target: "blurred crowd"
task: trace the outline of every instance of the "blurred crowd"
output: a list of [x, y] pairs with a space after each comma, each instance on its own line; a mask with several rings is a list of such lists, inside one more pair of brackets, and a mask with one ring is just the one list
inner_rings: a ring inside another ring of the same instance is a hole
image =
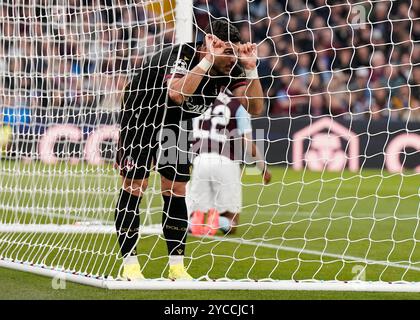
[[259, 71], [268, 100], [267, 111], [270, 116], [295, 116], [308, 114], [315, 116], [326, 114], [351, 116], [353, 118], [378, 119], [385, 118], [420, 121], [420, 22], [420, 1], [385, 1], [309, 0], [305, 1], [267, 0], [254, 1], [230, 0], [227, 7], [225, 0], [208, 1], [198, 0], [196, 6], [197, 23], [202, 29], [208, 22], [207, 10], [215, 17], [226, 16], [237, 23], [244, 41], [251, 41], [258, 44], [258, 54], [260, 58]]
[[[273, 117], [306, 115], [317, 116], [328, 114], [375, 120], [383, 118], [394, 120], [420, 121], [420, 17], [420, 1], [386, 1], [312, 0], [194, 0], [194, 19], [198, 40], [210, 19], [227, 17], [237, 25], [244, 40], [258, 43], [259, 73], [266, 96], [266, 114]], [[0, 98], [2, 107], [20, 107], [33, 109], [57, 107], [73, 110], [118, 110], [124, 88], [145, 56], [174, 41], [173, 16], [165, 15], [145, 1], [124, 0], [17, 0], [0, 4]]]
[[143, 57], [156, 51], [165, 43], [173, 42], [173, 24], [166, 24], [162, 12], [155, 11], [153, 7], [141, 3], [135, 4], [125, 0], [16, 0], [14, 4], [3, 2], [0, 6], [0, 44], [1, 104], [6, 107], [13, 106], [35, 109], [44, 108], [67, 108], [70, 112], [82, 109], [89, 113], [99, 109], [119, 111], [123, 91], [133, 73], [141, 64]]

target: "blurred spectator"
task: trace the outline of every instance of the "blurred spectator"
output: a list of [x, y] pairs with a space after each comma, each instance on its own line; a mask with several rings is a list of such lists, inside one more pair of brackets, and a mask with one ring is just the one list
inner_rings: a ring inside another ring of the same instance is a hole
[[337, 70], [332, 73], [332, 77], [327, 86], [328, 93], [326, 98], [329, 114], [334, 115], [340, 115], [349, 112], [349, 97], [347, 85], [348, 81], [348, 77], [345, 72], [341, 70]]
[[103, 86], [103, 90], [101, 93], [100, 100], [98, 108], [110, 111], [120, 107], [120, 105], [124, 91], [124, 89], [127, 84], [127, 80], [126, 76], [122, 75], [115, 75], [117, 76], [109, 75], [104, 75], [103, 79], [100, 80], [104, 82]]
[[261, 83], [265, 96], [269, 91], [273, 84], [274, 77], [273, 72], [273, 67], [271, 63], [272, 61], [271, 56], [273, 53], [273, 48], [271, 42], [265, 41], [259, 44], [257, 48], [257, 55], [259, 58], [258, 71], [260, 78]]
[[284, 67], [282, 71], [280, 86], [276, 94], [276, 99], [270, 111], [271, 114], [277, 114], [285, 116], [296, 116], [300, 114], [306, 114], [309, 106], [309, 97], [308, 93], [304, 91], [305, 86], [304, 81], [302, 77], [296, 77], [292, 75], [292, 71], [290, 68]]
[[413, 68], [413, 72], [409, 82], [408, 86], [404, 87], [405, 92], [401, 93], [401, 97], [405, 97], [403, 104], [405, 103], [408, 104], [408, 108], [404, 109], [404, 112], [401, 118], [406, 121], [415, 121], [420, 122], [420, 67], [418, 66]]
[[310, 85], [309, 90], [310, 97], [309, 104], [309, 109], [308, 114], [312, 116], [322, 116], [326, 111], [326, 107], [325, 94], [323, 91], [323, 86], [322, 79], [320, 75], [315, 73], [311, 75]]
[[350, 110], [355, 118], [365, 118], [369, 111], [369, 107], [371, 99], [371, 92], [369, 89], [370, 73], [371, 75], [370, 69], [366, 68], [358, 68], [353, 74], [353, 79], [349, 85], [350, 103]]
[[373, 93], [371, 104], [372, 119], [375, 120], [379, 119], [383, 117], [390, 117], [391, 115], [390, 110], [391, 112], [391, 101], [389, 95], [389, 90], [378, 83], [376, 83], [375, 87], [372, 89]]

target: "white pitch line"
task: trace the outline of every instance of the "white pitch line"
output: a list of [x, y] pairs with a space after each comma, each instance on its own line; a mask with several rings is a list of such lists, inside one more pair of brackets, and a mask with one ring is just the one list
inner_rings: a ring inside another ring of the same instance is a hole
[[345, 260], [356, 261], [361, 263], [370, 264], [382, 265], [388, 267], [392, 267], [417, 271], [420, 271], [420, 267], [411, 266], [392, 262], [387, 262], [385, 261], [366, 259], [367, 258], [352, 256], [335, 254], [331, 253], [293, 247], [276, 245], [272, 244], [258, 242], [236, 238], [232, 238], [216, 236], [205, 236], [204, 238], [217, 240], [219, 241], [235, 243], [267, 248], [297, 253], [313, 255], [324, 257], [336, 258], [338, 259]]
[[[299, 211], [283, 211], [275, 209], [271, 210], [265, 208], [261, 209], [253, 210], [253, 213], [248, 213], [248, 210], [241, 213], [247, 215], [259, 215], [280, 217], [283, 215], [290, 215], [312, 217], [317, 216], [321, 216], [321, 218], [330, 218], [330, 213], [325, 212]], [[340, 217], [366, 218], [383, 218], [387, 217], [394, 218], [420, 218], [420, 213], [413, 212], [413, 214], [403, 213], [404, 214], [399, 213], [395, 214], [391, 213], [362, 213], [354, 212], [351, 214], [348, 212], [335, 212], [331, 213], [331, 218]]]

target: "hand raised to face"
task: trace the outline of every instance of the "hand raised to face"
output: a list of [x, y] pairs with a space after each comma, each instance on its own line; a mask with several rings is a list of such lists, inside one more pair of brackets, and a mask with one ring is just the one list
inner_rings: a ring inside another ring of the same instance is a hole
[[257, 47], [255, 43], [252, 43], [248, 42], [244, 44], [239, 44], [238, 51], [238, 57], [242, 65], [245, 69], [251, 70], [256, 68], [257, 66]]
[[214, 57], [217, 56], [223, 55], [224, 51], [226, 48], [225, 42], [221, 40], [216, 36], [211, 34], [207, 34], [205, 37], [205, 43], [208, 55], [206, 56], [210, 56], [214, 61]]

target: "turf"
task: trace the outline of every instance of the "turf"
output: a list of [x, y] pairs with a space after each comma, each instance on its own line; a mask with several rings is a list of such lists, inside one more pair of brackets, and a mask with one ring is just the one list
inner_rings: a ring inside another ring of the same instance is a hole
[[[350, 280], [357, 276], [367, 280], [398, 281], [420, 281], [419, 218], [419, 178], [415, 173], [391, 174], [377, 170], [365, 170], [358, 172], [323, 172], [295, 171], [282, 167], [273, 167], [273, 181], [264, 187], [259, 176], [250, 174], [253, 170], [243, 169], [243, 190], [244, 208], [241, 214], [239, 233], [227, 237], [219, 234], [217, 238], [189, 238], [187, 250], [189, 272], [196, 277], [247, 279], [283, 279]], [[38, 162], [29, 164], [11, 161], [1, 161], [0, 222], [31, 223], [70, 223], [94, 220], [112, 224], [114, 206], [119, 180], [114, 170], [109, 166], [94, 167], [81, 164], [72, 166], [65, 162], [54, 166], [43, 165]], [[117, 276], [121, 263], [115, 236], [99, 234], [40, 234], [0, 233], [0, 256], [62, 267], [92, 274]], [[112, 292], [68, 283], [66, 290], [52, 290], [50, 279], [0, 268], [0, 280], [10, 293], [6, 298], [43, 298], [144, 299], [167, 298], [250, 299], [320, 299], [343, 298], [356, 299], [418, 298], [419, 294], [391, 294], [323, 292], [219, 291], [203, 292], [191, 291]], [[167, 263], [165, 243], [159, 235], [144, 235], [138, 249], [145, 276], [152, 278], [166, 277]], [[149, 202], [154, 212], [145, 223], [159, 223], [161, 217], [158, 181], [143, 202], [143, 212]]]

